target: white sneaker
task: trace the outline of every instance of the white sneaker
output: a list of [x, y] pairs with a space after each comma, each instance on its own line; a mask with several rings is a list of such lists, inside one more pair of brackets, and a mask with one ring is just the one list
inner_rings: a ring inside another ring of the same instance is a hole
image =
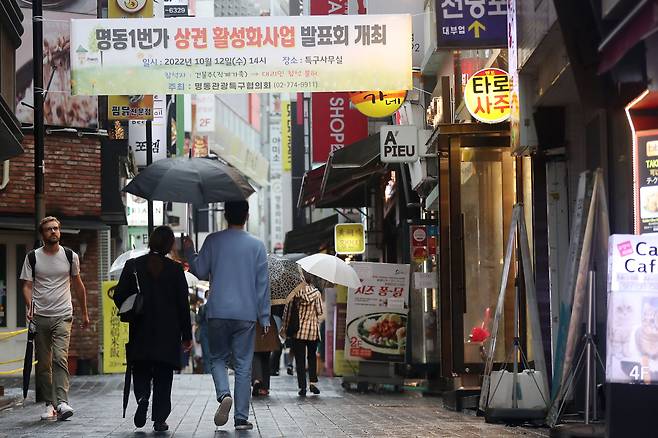
[[52, 421], [57, 420], [57, 414], [54, 408], [51, 404], [46, 404], [45, 409], [45, 411], [40, 415], [41, 420], [48, 421]]
[[61, 402], [57, 407], [57, 419], [60, 420], [65, 420], [69, 418], [73, 415], [74, 411], [66, 402]]

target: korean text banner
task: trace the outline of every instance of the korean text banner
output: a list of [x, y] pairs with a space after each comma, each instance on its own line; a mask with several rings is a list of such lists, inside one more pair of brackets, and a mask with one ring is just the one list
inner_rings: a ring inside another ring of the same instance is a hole
[[411, 55], [408, 44], [411, 38], [411, 16], [399, 15], [273, 17], [233, 17], [126, 20], [99, 19], [91, 20], [71, 20], [72, 93], [78, 95], [229, 93], [256, 92], [348, 91], [370, 89], [387, 89], [408, 90], [412, 88], [412, 72]]

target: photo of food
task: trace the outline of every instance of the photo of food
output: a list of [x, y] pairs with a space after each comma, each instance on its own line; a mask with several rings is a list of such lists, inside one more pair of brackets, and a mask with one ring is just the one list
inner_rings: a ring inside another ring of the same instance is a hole
[[406, 330], [407, 316], [401, 313], [387, 312], [378, 312], [364, 315], [356, 319], [349, 322], [347, 329], [348, 338], [356, 337], [364, 344], [363, 347], [371, 349], [375, 352], [393, 354], [403, 351], [406, 345]]
[[641, 187], [640, 192], [641, 218], [643, 219], [658, 218], [658, 186], [650, 186], [648, 187]]
[[658, 140], [654, 140], [650, 141], [647, 141], [646, 146], [646, 153], [647, 157], [653, 157], [658, 156]]

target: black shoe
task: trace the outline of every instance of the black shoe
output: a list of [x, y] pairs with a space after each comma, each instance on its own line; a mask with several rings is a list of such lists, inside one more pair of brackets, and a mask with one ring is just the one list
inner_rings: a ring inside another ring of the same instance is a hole
[[302, 397], [306, 397], [306, 389], [300, 389], [298, 393], [299, 396]]
[[252, 395], [253, 397], [257, 397], [259, 394], [259, 390], [260, 390], [262, 386], [262, 382], [261, 382], [258, 380], [254, 380], [253, 384], [252, 385]]
[[280, 374], [281, 373], [277, 370], [278, 371], [271, 371], [270, 376], [279, 376]]
[[293, 367], [289, 366], [290, 367], [287, 367], [286, 371], [288, 375], [292, 376], [293, 374]]
[[235, 429], [238, 430], [252, 430], [253, 428], [253, 424], [246, 420], [238, 419], [236, 419], [234, 425]]
[[148, 399], [140, 399], [138, 403], [137, 409], [134, 415], [134, 424], [137, 428], [141, 428], [146, 424], [149, 401]]
[[314, 395], [319, 395], [320, 393], [319, 387], [318, 389], [314, 384], [310, 384], [309, 388], [311, 393], [316, 394]]
[[168, 430], [170, 428], [169, 427], [166, 422], [155, 422], [153, 426], [155, 432], [163, 432]]

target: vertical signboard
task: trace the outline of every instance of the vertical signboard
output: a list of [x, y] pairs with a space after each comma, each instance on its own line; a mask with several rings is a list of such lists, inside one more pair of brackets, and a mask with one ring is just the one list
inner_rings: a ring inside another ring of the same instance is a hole
[[[152, 140], [153, 162], [167, 157], [167, 130], [166, 103], [164, 95], [153, 95], [154, 102], [153, 107]], [[136, 162], [138, 166], [146, 166], [146, 153], [147, 149], [146, 138], [146, 121], [140, 120], [131, 120], [129, 123], [129, 146], [134, 153]]]
[[519, 86], [518, 59], [517, 24], [516, 15], [517, 10], [516, 5], [516, 0], [508, 0], [507, 23], [508, 33], [507, 37], [508, 43], [508, 60], [510, 84], [510, 141], [511, 151], [514, 152], [518, 150], [520, 146], [520, 130], [521, 132], [520, 119]]
[[636, 176], [639, 180], [637, 185], [639, 193], [636, 193], [636, 217], [639, 217], [639, 231], [641, 234], [658, 232], [658, 131], [638, 132], [637, 135], [636, 147], [637, 167]]
[[102, 281], [102, 288], [103, 336], [103, 373], [121, 373], [125, 372], [126, 365], [125, 346], [128, 341], [128, 324], [121, 322], [117, 312], [119, 312], [110, 296], [119, 281]]
[[507, 0], [436, 0], [437, 48], [466, 48], [507, 47]]
[[350, 263], [359, 276], [362, 286], [356, 289], [348, 289], [346, 340], [348, 344], [346, 351], [347, 358], [357, 360], [403, 362], [406, 349], [410, 265], [397, 264], [357, 262]]
[[291, 109], [290, 101], [286, 99], [281, 101], [281, 126], [280, 130], [281, 140], [281, 150], [282, 170], [285, 172], [290, 172], [292, 168], [292, 155], [291, 150], [292, 146], [291, 123], [291, 119], [290, 115]]

